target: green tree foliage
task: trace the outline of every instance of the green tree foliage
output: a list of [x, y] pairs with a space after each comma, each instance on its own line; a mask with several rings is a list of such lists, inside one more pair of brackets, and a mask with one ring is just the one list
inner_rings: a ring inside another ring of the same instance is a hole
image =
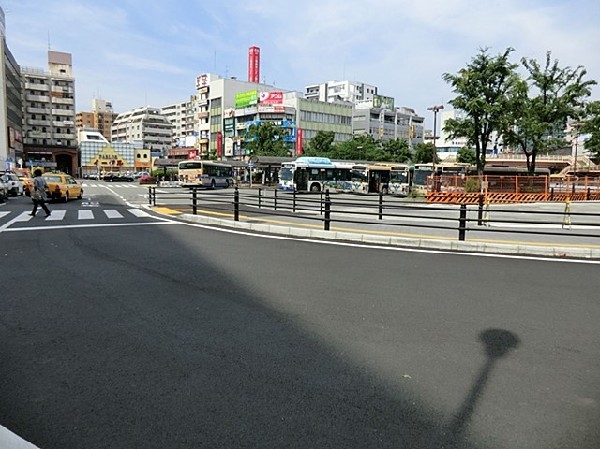
[[305, 156], [315, 156], [330, 157], [333, 150], [333, 145], [335, 133], [331, 131], [318, 131], [315, 136], [315, 137], [310, 140], [307, 148], [304, 153]]
[[396, 139], [392, 140], [388, 140], [383, 143], [382, 154], [382, 161], [405, 163], [411, 160], [412, 155], [407, 141], [402, 139]]
[[489, 55], [487, 49], [481, 49], [468, 66], [459, 70], [457, 74], [444, 73], [443, 79], [452, 86], [453, 92], [458, 95], [449, 102], [455, 109], [466, 112], [465, 118], [460, 118], [447, 120], [443, 130], [449, 134], [450, 138], [466, 138], [469, 145], [473, 145], [475, 149], [476, 163], [479, 174], [482, 175], [485, 164], [485, 156], [493, 131], [501, 132], [505, 126], [504, 116], [510, 104], [510, 100], [519, 85], [519, 78], [516, 72], [516, 65], [509, 62], [509, 57], [513, 49], [509, 48], [495, 57]]
[[433, 163], [434, 154], [436, 159], [435, 162], [438, 163], [439, 161], [435, 147], [432, 142], [426, 143], [419, 143], [414, 145], [414, 153], [412, 158], [412, 162], [416, 164], [421, 163]]
[[582, 123], [580, 130], [579, 130], [581, 134], [587, 134], [585, 142], [585, 149], [591, 153], [594, 164], [600, 164], [600, 101], [589, 102], [586, 108], [586, 114]]
[[457, 154], [457, 162], [462, 163], [467, 163], [471, 165], [476, 165], [476, 157], [475, 152], [472, 148], [464, 147], [460, 149], [459, 150]]
[[566, 145], [564, 132], [570, 120], [579, 120], [584, 114], [584, 100], [591, 95], [591, 87], [597, 83], [591, 80], [584, 81], [586, 70], [580, 66], [574, 69], [569, 67], [561, 68], [557, 60], [551, 61], [551, 53], [547, 51], [545, 64], [543, 68], [535, 59], [522, 58], [521, 62], [529, 74], [527, 80], [521, 82], [514, 94], [506, 111], [506, 122], [502, 133], [504, 144], [520, 148], [526, 154], [528, 170], [532, 175], [535, 171], [536, 159], [538, 154], [551, 152]]
[[284, 131], [282, 127], [273, 124], [269, 122], [262, 122], [258, 125], [251, 125], [248, 130], [244, 147], [247, 153], [252, 155], [273, 156], [277, 156], [281, 157], [290, 156], [290, 150], [282, 138]]

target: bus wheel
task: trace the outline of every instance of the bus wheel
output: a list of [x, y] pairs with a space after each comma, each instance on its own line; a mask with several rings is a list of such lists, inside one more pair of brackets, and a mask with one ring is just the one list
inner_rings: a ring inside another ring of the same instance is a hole
[[310, 190], [312, 192], [320, 192], [320, 185], [318, 184], [312, 184]]

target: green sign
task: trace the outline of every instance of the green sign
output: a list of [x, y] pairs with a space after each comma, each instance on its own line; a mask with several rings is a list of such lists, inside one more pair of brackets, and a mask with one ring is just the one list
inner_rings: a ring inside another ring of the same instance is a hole
[[235, 108], [244, 108], [252, 105], [256, 105], [258, 102], [258, 93], [257, 89], [252, 91], [249, 91], [238, 94], [235, 97]]
[[383, 108], [393, 110], [394, 108], [394, 102], [395, 104], [394, 98], [380, 95], [374, 95], [373, 100], [373, 107], [376, 108]]

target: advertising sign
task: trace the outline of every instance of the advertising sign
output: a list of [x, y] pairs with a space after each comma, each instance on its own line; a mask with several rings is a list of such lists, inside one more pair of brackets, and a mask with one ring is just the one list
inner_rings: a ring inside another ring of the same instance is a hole
[[394, 109], [394, 106], [395, 102], [394, 98], [380, 95], [374, 95], [373, 100], [373, 107], [376, 108]]
[[218, 158], [221, 158], [223, 153], [223, 136], [221, 132], [218, 132], [217, 135], [217, 150], [216, 148]]
[[226, 157], [230, 157], [234, 155], [234, 143], [233, 138], [227, 137], [225, 139], [224, 152]]
[[197, 75], [196, 82], [196, 89], [199, 89], [208, 86], [210, 82], [210, 74], [206, 73], [198, 76]]
[[283, 102], [283, 92], [279, 91], [274, 91], [270, 92], [260, 92], [259, 101], [262, 104], [282, 104]]
[[193, 160], [197, 159], [198, 155], [198, 150], [196, 149], [190, 149], [189, 151], [188, 149], [187, 159], [189, 160]]
[[252, 105], [256, 105], [258, 102], [258, 90], [252, 90], [235, 95], [235, 108], [244, 108]]
[[296, 143], [296, 156], [301, 156], [303, 152], [302, 146], [303, 144], [303, 133], [301, 128], [298, 128], [296, 132], [296, 138], [297, 136]]

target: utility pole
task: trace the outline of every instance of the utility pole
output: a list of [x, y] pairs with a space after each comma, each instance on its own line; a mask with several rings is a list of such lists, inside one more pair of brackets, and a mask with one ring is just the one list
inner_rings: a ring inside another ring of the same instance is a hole
[[437, 149], [436, 145], [437, 133], [437, 115], [440, 110], [444, 109], [444, 105], [435, 105], [426, 109], [433, 111], [434, 116], [433, 129], [433, 157], [432, 161], [433, 167], [433, 171], [435, 174], [435, 167], [437, 156]]

